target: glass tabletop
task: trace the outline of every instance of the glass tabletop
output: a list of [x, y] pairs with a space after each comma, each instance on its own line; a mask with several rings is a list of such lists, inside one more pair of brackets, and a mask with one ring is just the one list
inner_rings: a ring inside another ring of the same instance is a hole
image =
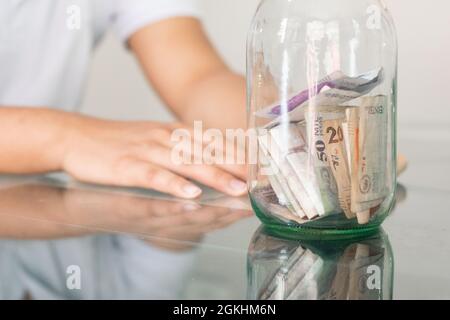
[[450, 167], [450, 152], [441, 146], [448, 141], [413, 137], [401, 139], [400, 146], [409, 159], [410, 168], [399, 180], [396, 208], [383, 225], [383, 230], [370, 238], [349, 242], [307, 242], [278, 239], [267, 234], [253, 214], [246, 198], [231, 198], [207, 189], [198, 201], [183, 201], [145, 190], [93, 186], [77, 183], [60, 174], [26, 177], [0, 175], [0, 299], [329, 299], [450, 299], [450, 213], [450, 189], [447, 184]]

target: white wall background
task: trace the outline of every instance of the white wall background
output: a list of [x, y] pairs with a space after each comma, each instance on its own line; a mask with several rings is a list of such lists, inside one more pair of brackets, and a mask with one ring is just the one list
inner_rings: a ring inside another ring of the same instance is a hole
[[[417, 0], [386, 0], [396, 22], [399, 38], [400, 55], [399, 60], [399, 111], [400, 137], [421, 136], [422, 129], [433, 132], [437, 135], [450, 137], [450, 1], [444, 0], [421, 1]], [[134, 59], [111, 34], [105, 40], [96, 54], [85, 100], [82, 111], [92, 114], [105, 117], [123, 119], [141, 119], [170, 120], [170, 115], [146, 83]], [[245, 73], [245, 42], [248, 26], [259, 0], [204, 0], [205, 17], [204, 24], [212, 40], [229, 64], [236, 70]]]

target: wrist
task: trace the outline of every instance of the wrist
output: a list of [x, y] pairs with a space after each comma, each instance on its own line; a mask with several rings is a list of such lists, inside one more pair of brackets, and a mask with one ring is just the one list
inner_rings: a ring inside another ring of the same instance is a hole
[[65, 170], [66, 166], [67, 160], [75, 151], [80, 149], [82, 142], [89, 133], [87, 133], [89, 127], [88, 125], [89, 119], [88, 117], [73, 113], [67, 113], [65, 112], [60, 114], [60, 119], [58, 128], [56, 128], [59, 139], [58, 147], [55, 149], [58, 166], [58, 170]]

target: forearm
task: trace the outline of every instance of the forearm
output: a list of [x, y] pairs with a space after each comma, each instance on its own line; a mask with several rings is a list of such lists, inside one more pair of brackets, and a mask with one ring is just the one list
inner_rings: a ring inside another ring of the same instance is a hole
[[85, 228], [74, 227], [74, 225], [79, 225], [77, 215], [71, 213], [65, 202], [65, 196], [66, 190], [38, 185], [24, 185], [0, 190], [0, 218], [2, 222], [0, 225], [0, 237], [4, 238], [37, 239], [54, 239], [58, 238], [85, 235], [91, 232]]
[[0, 173], [36, 173], [61, 170], [64, 150], [69, 133], [70, 122], [73, 121], [72, 116], [66, 113], [43, 108], [24, 108], [0, 107], [0, 127], [2, 130], [0, 137]]
[[246, 114], [245, 103], [246, 99], [245, 92], [245, 78], [226, 69], [213, 73], [207, 76], [193, 84], [187, 95], [185, 108], [178, 108], [178, 110], [186, 110], [178, 114], [182, 121], [192, 125], [193, 122], [199, 120], [203, 121], [205, 127], [223, 129], [242, 128], [246, 128]]
[[200, 24], [196, 19], [180, 17], [166, 20], [145, 27], [137, 32], [130, 38], [129, 43], [141, 64], [148, 78], [163, 100], [182, 121], [190, 125], [196, 120], [204, 121], [204, 126], [223, 129], [230, 128], [245, 127], [245, 78], [231, 72], [209, 41]]

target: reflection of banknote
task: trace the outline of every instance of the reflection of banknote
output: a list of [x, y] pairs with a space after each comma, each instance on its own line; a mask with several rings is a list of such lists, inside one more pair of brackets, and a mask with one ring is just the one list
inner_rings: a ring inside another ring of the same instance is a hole
[[290, 293], [295, 285], [299, 278], [301, 278], [306, 271], [307, 270], [303, 271], [304, 267], [298, 268], [300, 262], [305, 254], [306, 250], [299, 246], [290, 254], [289, 258], [279, 269], [275, 270], [274, 274], [268, 279], [268, 282], [262, 289], [259, 296], [259, 299], [266, 300], [283, 300], [286, 298], [286, 294]]
[[251, 279], [252, 285], [256, 285], [252, 291], [255, 298], [259, 299], [280, 300], [326, 299], [339, 300], [381, 300], [389, 297], [389, 293], [384, 290], [391, 290], [392, 256], [389, 249], [389, 242], [383, 234], [359, 241], [343, 241], [333, 242], [311, 241], [298, 242], [278, 239], [267, 234], [259, 234], [250, 249], [254, 253], [249, 261], [253, 275]]
[[341, 255], [327, 259], [306, 248], [300, 246], [290, 252], [288, 260], [282, 260], [279, 266], [267, 277], [258, 294], [258, 299], [267, 300], [377, 300], [383, 299], [382, 284], [385, 252], [383, 248], [373, 243], [354, 243], [347, 247]]
[[327, 294], [326, 299], [331, 300], [346, 300], [347, 298], [349, 287], [349, 276], [350, 278], [349, 269], [349, 264], [352, 260], [354, 256], [352, 248], [351, 247], [346, 249], [336, 263], [336, 273], [334, 278], [330, 286]]
[[[382, 300], [381, 280], [383, 277], [382, 271], [384, 266], [384, 249], [380, 247], [368, 244], [358, 243], [356, 246], [354, 257], [349, 266], [349, 271], [350, 275], [349, 280], [347, 299], [352, 300]], [[374, 280], [370, 279], [370, 275], [377, 279]], [[379, 271], [379, 274], [372, 274]]]
[[387, 121], [386, 96], [362, 97], [362, 104], [360, 108], [349, 111], [349, 135], [353, 141], [355, 153], [352, 157], [352, 176], [351, 207], [354, 212], [361, 212], [369, 210], [381, 204], [387, 193], [386, 180], [387, 142]]
[[318, 256], [309, 250], [298, 247], [289, 258], [275, 273], [271, 278], [270, 282], [263, 288], [259, 298], [265, 300], [281, 300], [304, 299], [313, 298], [317, 296], [317, 286], [314, 286], [315, 282], [312, 280], [319, 275], [324, 261]]

